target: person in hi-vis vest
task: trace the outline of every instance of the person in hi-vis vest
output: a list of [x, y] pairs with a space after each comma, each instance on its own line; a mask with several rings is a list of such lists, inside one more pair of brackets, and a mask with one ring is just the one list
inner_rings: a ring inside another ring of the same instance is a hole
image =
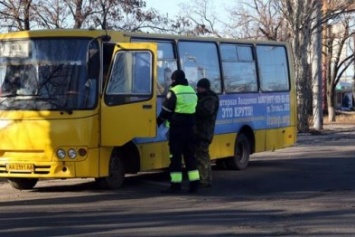
[[162, 106], [162, 109], [157, 119], [157, 123], [159, 127], [166, 119], [169, 123], [169, 145], [171, 162], [169, 167], [171, 184], [168, 189], [161, 192], [166, 193], [176, 193], [180, 191], [183, 178], [182, 171], [182, 156], [183, 156], [189, 180], [189, 192], [197, 192], [199, 181], [199, 173], [197, 169], [197, 162], [194, 156], [194, 135], [195, 113], [197, 102], [197, 97], [193, 88], [189, 86], [185, 74], [182, 70], [175, 70], [171, 76], [172, 84], [164, 102]]

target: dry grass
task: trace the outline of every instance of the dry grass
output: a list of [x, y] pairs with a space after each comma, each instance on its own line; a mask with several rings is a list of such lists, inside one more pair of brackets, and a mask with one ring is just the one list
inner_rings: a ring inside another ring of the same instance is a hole
[[328, 117], [326, 114], [324, 117], [324, 124], [355, 124], [355, 112], [353, 111], [348, 111], [350, 112], [344, 111], [337, 111], [336, 116], [336, 121], [334, 122], [330, 122], [328, 121]]
[[[329, 122], [327, 114], [324, 114], [323, 119], [323, 124], [326, 125], [334, 124], [335, 125], [342, 125], [340, 124], [349, 125], [355, 125], [355, 111], [337, 111], [336, 114], [336, 121], [334, 122]], [[313, 118], [311, 115], [309, 118], [309, 126], [311, 127], [313, 124]]]

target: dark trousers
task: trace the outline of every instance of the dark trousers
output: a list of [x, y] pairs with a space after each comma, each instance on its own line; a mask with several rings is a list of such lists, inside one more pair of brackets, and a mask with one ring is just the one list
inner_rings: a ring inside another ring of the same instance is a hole
[[[185, 127], [171, 127], [169, 131], [169, 145], [171, 157], [171, 161], [169, 169], [171, 174], [174, 173], [182, 173], [182, 156], [184, 159], [185, 165], [188, 173], [189, 181], [197, 181], [199, 178], [197, 168], [197, 163], [194, 154], [194, 137], [193, 128], [189, 126]], [[172, 182], [178, 183], [180, 181], [172, 180]], [[197, 174], [198, 177], [196, 177], [196, 172]]]
[[210, 144], [207, 140], [197, 139], [196, 143], [195, 144], [195, 156], [197, 160], [197, 167], [199, 172], [201, 185], [202, 184], [211, 184], [212, 182], [212, 174], [210, 161], [209, 148]]

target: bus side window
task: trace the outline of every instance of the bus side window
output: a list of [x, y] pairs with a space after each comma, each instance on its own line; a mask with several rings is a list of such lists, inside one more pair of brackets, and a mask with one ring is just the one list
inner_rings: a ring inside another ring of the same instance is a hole
[[211, 89], [217, 93], [221, 93], [221, 77], [219, 64], [219, 60], [217, 50], [217, 45], [213, 42], [204, 42], [180, 41], [178, 44], [178, 48], [179, 52], [182, 70], [184, 70], [187, 78], [191, 86], [196, 87], [197, 81], [204, 77], [208, 78], [211, 82]]
[[260, 81], [261, 91], [289, 91], [290, 87], [287, 56], [286, 52], [286, 48], [282, 46], [270, 46], [259, 45], [257, 48], [258, 63], [259, 67]]
[[136, 38], [132, 38], [131, 42], [156, 42], [158, 46], [157, 71], [158, 75], [157, 87], [158, 91], [157, 95], [166, 95], [170, 87], [171, 83], [171, 73], [177, 69], [177, 57], [174, 48], [174, 42], [170, 40], [166, 40], [158, 39], [159, 40], [152, 39]]
[[160, 89], [158, 88], [161, 95], [166, 95], [170, 88], [172, 82], [171, 80], [172, 70], [168, 67], [167, 67], [162, 70], [162, 75], [160, 75], [159, 80], [161, 77], [161, 80], [158, 84], [161, 86]]
[[251, 46], [222, 43], [220, 46], [222, 66], [224, 79], [225, 90], [227, 93], [244, 92], [254, 92], [258, 90], [257, 81], [256, 66], [255, 61], [253, 55], [253, 51]]

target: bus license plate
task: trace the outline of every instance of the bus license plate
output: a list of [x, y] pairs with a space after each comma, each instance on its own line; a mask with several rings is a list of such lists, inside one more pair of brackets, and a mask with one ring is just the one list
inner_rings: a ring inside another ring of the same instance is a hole
[[7, 164], [7, 171], [12, 172], [33, 172], [34, 170], [34, 165], [32, 164], [18, 164], [14, 163], [16, 164]]

